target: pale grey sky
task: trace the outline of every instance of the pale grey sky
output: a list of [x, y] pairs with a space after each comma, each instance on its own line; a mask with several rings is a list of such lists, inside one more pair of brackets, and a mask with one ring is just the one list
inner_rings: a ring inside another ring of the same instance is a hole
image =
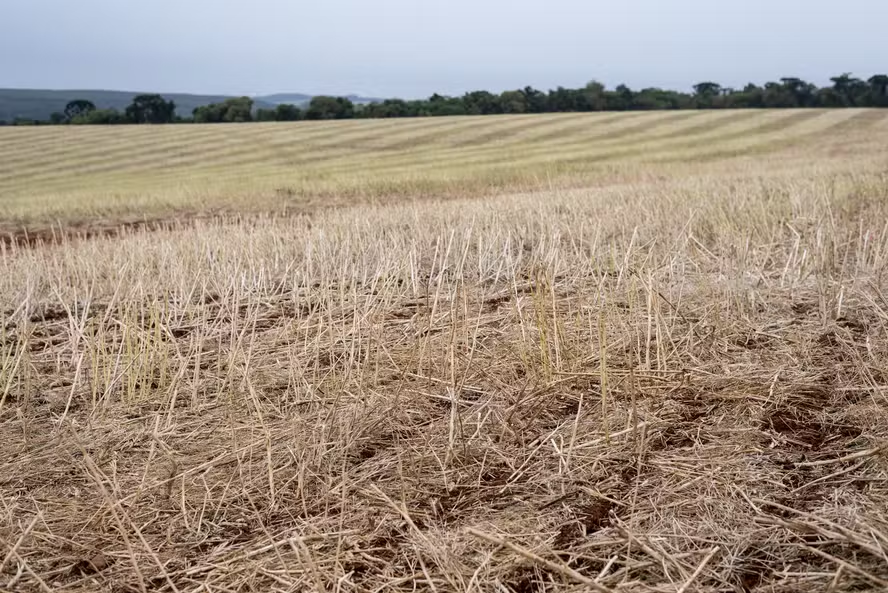
[[571, 0], [293, 0], [77, 0], [0, 0], [0, 87], [79, 88], [237, 94], [292, 92], [424, 97], [434, 92], [453, 94], [480, 89], [498, 91], [532, 85], [544, 90], [560, 85], [578, 87], [595, 78], [612, 88], [623, 81], [633, 87], [651, 86], [684, 89], [704, 79], [734, 86], [794, 75], [823, 85], [831, 75], [849, 71], [861, 76], [888, 72], [888, 3], [884, 0]]

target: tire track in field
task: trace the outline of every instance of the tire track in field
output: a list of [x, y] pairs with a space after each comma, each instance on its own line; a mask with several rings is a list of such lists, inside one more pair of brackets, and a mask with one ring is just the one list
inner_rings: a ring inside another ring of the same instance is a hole
[[[498, 146], [478, 148], [471, 151], [454, 149], [405, 155], [401, 155], [395, 160], [390, 159], [359, 168], [363, 172], [407, 167], [414, 169], [427, 165], [440, 166], [510, 161], [530, 155], [542, 154], [549, 155], [588, 150], [593, 141], [602, 139], [595, 144], [595, 148], [617, 147], [633, 142], [640, 136], [646, 139], [657, 139], [661, 135], [656, 131], [665, 128], [664, 136], [679, 134], [686, 127], [682, 125], [691, 119], [686, 117], [673, 119], [661, 116], [654, 120], [649, 113], [645, 124], [635, 124], [613, 131], [608, 128], [595, 130], [591, 136], [560, 136], [561, 142], [551, 140], [547, 143], [531, 142], [524, 146], [510, 149]], [[354, 163], [332, 164], [320, 167], [324, 172], [332, 174], [344, 168], [352, 170], [357, 168]], [[756, 115], [751, 113], [746, 119], [751, 119]], [[631, 127], [630, 131], [626, 133], [626, 127]], [[575, 135], [579, 130], [571, 130]], [[677, 123], [679, 127], [670, 127]]]
[[[329, 137], [337, 137], [343, 144], [342, 155], [353, 155], [358, 149], [351, 147], [353, 134], [335, 135], [333, 128], [319, 127], [311, 134], [293, 135], [294, 130], [281, 131], [271, 130], [271, 125], [229, 124], [217, 124], [198, 141], [191, 139], [185, 144], [164, 140], [146, 152], [135, 144], [125, 157], [118, 155], [112, 162], [108, 162], [105, 148], [97, 149], [92, 158], [73, 160], [47, 174], [43, 171], [19, 175], [19, 180], [30, 180], [37, 176], [47, 180], [72, 175], [80, 176], [104, 173], [120, 169], [124, 171], [147, 171], [171, 168], [185, 168], [207, 161], [220, 161], [220, 165], [239, 164], [248, 165], [256, 160], [257, 149], [264, 146], [270, 152], [277, 152], [295, 148], [302, 154], [312, 154]], [[360, 136], [376, 137], [380, 134], [378, 130], [366, 131], [366, 125], [349, 132], [360, 132]], [[410, 121], [418, 127], [428, 125], [427, 121]], [[346, 122], [353, 128], [362, 122]], [[251, 159], [240, 158], [253, 154]], [[224, 126], [230, 129], [219, 130]]]
[[[446, 167], [454, 163], [454, 157], [474, 164], [482, 155], [494, 155], [492, 160], [497, 162], [512, 159], [512, 153], [503, 152], [500, 146], [478, 151], [470, 151], [455, 149], [424, 151], [413, 153], [406, 153], [357, 162], [353, 159], [340, 160], [321, 157], [314, 159], [320, 166], [311, 172], [317, 175], [334, 176], [339, 173], [348, 173], [371, 174], [375, 172], [390, 172], [394, 176], [398, 176], [401, 169], [415, 170], [423, 164], [435, 167]], [[553, 144], [536, 146], [535, 150], [550, 154], [557, 146]], [[609, 132], [605, 130], [596, 130], [596, 136], [606, 137]], [[644, 132], [660, 126], [651, 124], [644, 127]], [[575, 143], [580, 147], [588, 146], [588, 140]], [[526, 155], [529, 149], [523, 149], [520, 154]], [[448, 154], [454, 156], [449, 160], [445, 158]], [[282, 174], [286, 173], [286, 169], [281, 169]], [[305, 164], [304, 160], [299, 164]]]
[[[793, 135], [778, 135], [767, 143], [755, 142], [748, 142], [738, 145], [710, 150], [694, 157], [695, 162], [705, 162], [735, 157], [757, 155], [785, 150], [791, 147], [821, 139], [825, 140], [824, 144], [830, 145], [841, 144], [836, 130], [840, 128], [843, 135], [869, 129], [873, 125], [873, 121], [888, 121], [888, 113], [879, 113], [871, 111], [852, 113], [847, 110], [835, 110], [822, 114], [821, 118], [810, 118], [810, 129], [804, 129]], [[689, 153], [678, 153], [651, 161], [660, 163], [685, 162], [689, 157]]]
[[[16, 176], [19, 181], [29, 181], [36, 178], [43, 180], [103, 172], [117, 169], [130, 170], [134, 164], [145, 163], [152, 163], [161, 168], [168, 167], [181, 151], [186, 151], [187, 156], [198, 155], [204, 158], [213, 151], [208, 148], [213, 147], [236, 145], [253, 146], [257, 137], [264, 132], [254, 128], [249, 134], [239, 133], [235, 135], [226, 134], [223, 125], [208, 126], [196, 131], [190, 136], [184, 134], [188, 141], [184, 144], [166, 136], [161, 137], [148, 145], [148, 150], [145, 150], [146, 145], [133, 144], [125, 137], [104, 144], [87, 153], [86, 158], [69, 159], [47, 171], [38, 169], [21, 173]], [[117, 151], [109, 161], [109, 151], [119, 144], [127, 146], [125, 151]], [[228, 124], [234, 126], [241, 124]]]
[[[567, 118], [561, 118], [557, 120], [559, 125], [550, 124], [545, 126], [536, 125], [504, 130], [502, 135], [486, 134], [458, 143], [451, 144], [449, 148], [454, 149], [463, 149], [469, 147], [488, 147], [496, 149], [521, 143], [543, 143], [578, 135], [586, 131], [596, 132], [595, 136], [602, 136], [602, 130], [614, 129], [614, 134], [619, 134], [631, 127], [631, 123], [634, 119], [622, 113], [611, 113], [602, 117], [601, 113], [584, 113], [577, 117]], [[646, 124], [652, 128], [656, 127], [659, 120], [652, 120]], [[648, 114], [638, 114], [643, 119]]]
[[[151, 184], [180, 180], [182, 187], [197, 187], [195, 177], [214, 179], [223, 176], [241, 180], [266, 174], [307, 184], [335, 182], [338, 174], [354, 174], [371, 179], [388, 175], [396, 182], [426, 173], [468, 168], [513, 169], [523, 166], [539, 168], [601, 162], [647, 156], [654, 161], [664, 152], [688, 151], [691, 157], [704, 148], [708, 154], [774, 150], [758, 146], [774, 133], [790, 134], [785, 142], [798, 143], [794, 138], [802, 133], [794, 125], [819, 117], [823, 110], [762, 112], [748, 111], [728, 113], [690, 112], [683, 118], [671, 120], [675, 113], [582, 114], [500, 118], [474, 138], [503, 134], [508, 138], [501, 143], [495, 140], [473, 142], [465, 129], [456, 135], [464, 145], [442, 148], [448, 144], [428, 143], [416, 150], [379, 155], [377, 150], [361, 147], [336, 153], [314, 153], [304, 140], [313, 137], [325, 140], [336, 133], [355, 134], [372, 142], [366, 122], [302, 122], [291, 124], [237, 124], [217, 126], [176, 127], [171, 133], [158, 129], [110, 128], [71, 135], [70, 127], [58, 135], [68, 141], [114, 135], [104, 141], [127, 142], [136, 131], [138, 139], [162, 143], [147, 152], [136, 142], [131, 151], [139, 156], [128, 163], [109, 162], [105, 146], [97, 146], [96, 169], [59, 172], [47, 178], [46, 163], [32, 162], [34, 184], [16, 174], [14, 181], [0, 175], [0, 186], [12, 185], [32, 194], [37, 190], [71, 190], [71, 185], [96, 187], [104, 191], [151, 191]], [[444, 118], [416, 121], [405, 130], [404, 121], [378, 120], [371, 132], [389, 139], [401, 133], [401, 140], [410, 140], [414, 133], [426, 134], [453, 125]], [[862, 125], [877, 126], [885, 124], [882, 113], [862, 112], [851, 118]], [[743, 136], [748, 140], [742, 147], [719, 148]], [[171, 155], [170, 143], [180, 140], [187, 140]], [[463, 118], [464, 126], [472, 126], [478, 118]], [[751, 128], [745, 124], [759, 118], [765, 118]], [[177, 151], [182, 151], [188, 159], [184, 164]], [[20, 132], [20, 141], [28, 135]]]
[[[545, 130], [530, 134], [519, 143], [476, 146], [471, 149], [450, 147], [437, 149], [425, 147], [413, 151], [394, 154], [378, 155], [361, 170], [367, 170], [383, 167], [408, 167], [429, 163], [450, 163], [456, 158], [473, 160], [495, 155], [497, 159], [509, 158], [510, 150], [521, 150], [522, 155], [537, 150], [550, 152], [553, 148], [569, 146], [586, 146], [591, 141], [602, 138], [624, 138], [628, 136], [646, 134], [670, 124], [669, 116], [660, 114], [655, 118], [645, 113], [647, 121], [641, 124], [622, 125], [628, 122], [616, 120], [601, 126], [591, 126], [586, 122], [572, 122], [569, 127], [561, 129], [557, 134]], [[320, 168], [327, 173], [333, 173], [341, 169], [356, 169], [354, 161], [341, 161], [337, 159], [324, 159]], [[545, 143], [536, 139], [544, 134], [551, 138]], [[623, 132], [627, 128], [632, 128], [627, 132]]]
[[[642, 162], [657, 162], [656, 156], [667, 151], [672, 155], [678, 150], [689, 149], [679, 161], [684, 162], [697, 160], [699, 155], [709, 154], [718, 146], [741, 139], [747, 139], [755, 146], [764, 146], [780, 140], [786, 131], [797, 130], [789, 138], [801, 137], [804, 133], [797, 131], [807, 122], [824, 116], [825, 112], [810, 112], [803, 114], [787, 114], [779, 120], [760, 125], [747, 131], [738, 130], [730, 134], [711, 133], [705, 137], [683, 138], [675, 142], [671, 141], [653, 148], [649, 145], [644, 145], [629, 147], [619, 151], [578, 153], [569, 157], [546, 159], [547, 162], [557, 165], [585, 164], [592, 165], [650, 155], [650, 159], [642, 159]], [[543, 161], [519, 161], [515, 163], [530, 166], [542, 164]], [[713, 140], [712, 144], [701, 144], [701, 140]], [[841, 121], [834, 125], [842, 125]]]
[[[142, 171], [139, 180], [139, 185], [143, 185], [146, 181], [161, 180], [165, 178], [174, 178], [188, 172], [187, 170], [183, 171], [170, 171], [166, 175], [164, 171], [160, 170], [156, 175], [147, 175], [148, 171]], [[373, 167], [361, 167], [350, 161], [349, 160], [348, 167], [351, 171], [359, 170], [361, 174], [370, 174], [374, 172], [384, 171], [388, 166], [384, 164], [382, 170], [378, 165]], [[563, 150], [553, 152], [551, 146], [538, 147], [538, 150], [542, 150], [550, 157], [545, 160], [546, 162], [561, 159]], [[119, 171], [117, 174], [108, 176], [108, 181], [121, 176], [128, 178], [133, 177], [137, 172], [130, 167], [122, 171]], [[468, 165], [473, 165], [483, 164], [478, 162], [478, 155], [470, 153], [465, 154], [463, 150], [461, 156], [468, 159]], [[510, 154], [505, 154], [498, 157], [488, 164], [492, 166], [502, 162], [503, 158], [510, 159]], [[417, 171], [420, 167], [413, 156], [413, 160], [406, 165], [413, 171]], [[231, 173], [231, 171], [225, 164], [214, 167], [221, 173]], [[329, 161], [329, 155], [321, 155], [316, 157], [316, 160], [322, 162]], [[445, 168], [453, 166], [454, 160], [444, 162], [441, 166]], [[646, 132], [651, 129], [650, 121], [652, 118], [650, 114], [646, 114], [649, 125], [645, 127]], [[541, 161], [537, 158], [525, 159], [525, 162], [536, 163]], [[434, 160], [439, 162], [440, 151], [433, 153]], [[202, 168], [203, 171], [210, 172], [215, 168], [212, 166], [207, 168]], [[525, 157], [528, 151], [523, 151], [522, 153]], [[432, 168], [441, 168], [433, 164]], [[578, 153], [571, 151], [572, 156]], [[663, 116], [659, 116], [658, 119], [663, 119]], [[553, 153], [556, 158], [551, 158]], [[235, 176], [241, 173], [235, 172]], [[563, 149], [568, 147], [563, 147], [557, 147]], [[311, 175], [308, 177], [313, 177], [316, 175]], [[68, 180], [64, 180], [65, 185]]]
[[114, 135], [109, 131], [109, 135], [85, 149], [78, 151], [76, 146], [67, 147], [63, 150], [55, 150], [45, 151], [37, 155], [32, 152], [25, 153], [7, 164], [33, 164], [36, 160], [43, 161], [50, 160], [57, 161], [53, 170], [64, 171], [87, 166], [93, 163], [106, 161], [111, 157], [120, 164], [136, 156], [146, 154], [162, 154], [177, 146], [190, 146], [213, 141], [220, 137], [220, 133], [215, 131], [200, 131], [194, 130], [189, 135], [185, 130], [176, 134], [160, 133], [151, 136], [144, 141], [131, 137], [123, 130]]
[[[120, 138], [107, 138], [122, 128], [104, 128], [95, 148], [72, 155], [56, 153], [50, 156], [62, 160], [49, 171], [42, 167], [20, 170], [0, 186], [12, 188], [33, 181], [48, 186], [53, 179], [94, 175], [114, 171], [162, 171], [166, 169], [182, 169], [208, 161], [220, 161], [220, 165], [239, 164], [247, 165], [261, 157], [277, 160], [284, 158], [292, 165], [339, 159], [351, 159], [358, 151], [353, 145], [353, 140], [367, 140], [380, 136], [380, 129], [367, 130], [366, 121], [312, 122], [315, 128], [313, 132], [297, 134], [302, 129], [271, 130], [275, 141], [269, 142], [262, 137], [268, 130], [263, 124], [242, 129], [250, 124], [208, 125], [199, 130], [176, 127], [129, 128]], [[466, 117], [458, 127], [443, 117], [436, 120], [412, 120], [391, 126], [386, 119], [369, 122], [375, 128], [383, 127], [395, 130], [402, 135], [425, 131], [432, 127], [445, 130], [445, 135], [435, 130], [422, 137], [440, 140], [467, 127], [472, 135], [478, 132], [477, 118]], [[312, 157], [313, 142], [322, 147], [328, 146], [327, 139], [335, 136], [343, 148], [338, 154], [327, 151], [320, 157]], [[499, 120], [484, 125], [494, 135], [503, 127], [514, 126], [514, 122]], [[533, 123], [545, 129], [557, 121], [543, 115], [542, 121]], [[422, 149], [429, 152], [434, 151], [435, 144], [425, 144]], [[267, 145], [267, 154], [257, 153], [259, 145]], [[606, 118], [591, 118], [601, 121], [620, 120], [612, 115]], [[30, 155], [22, 158], [33, 164], [35, 160]], [[132, 132], [143, 142], [132, 141]], [[347, 133], [336, 135], [337, 128]], [[248, 155], [252, 155], [252, 159], [242, 159]], [[416, 142], [415, 136], [407, 142]], [[555, 132], [560, 137], [564, 132]]]
[[[92, 165], [106, 161], [109, 153], [113, 151], [117, 163], [125, 166], [131, 160], [149, 155], [168, 158], [172, 149], [178, 149], [178, 153], [190, 156], [196, 154], [202, 156], [212, 152], [212, 147], [222, 144], [229, 145], [253, 142], [265, 135], [286, 136], [285, 144], [298, 139], [300, 144], [335, 133], [336, 124], [341, 122], [330, 122], [325, 126], [312, 125], [320, 122], [281, 123], [271, 124], [201, 124], [169, 126], [138, 126], [139, 132], [146, 128], [152, 131], [148, 137], [150, 141], [146, 142], [129, 135], [137, 126], [128, 126], [127, 134], [120, 134], [118, 126], [103, 128], [104, 136], [98, 145], [90, 149], [77, 151], [75, 155], [59, 154], [60, 158], [65, 157], [61, 166], [56, 167], [57, 170], [89, 169]], [[33, 154], [26, 154], [15, 160], [24, 163], [34, 162]], [[294, 127], [301, 125], [310, 133], [300, 133], [304, 129]]]
[[[118, 171], [146, 173], [152, 171], [160, 173], [166, 169], [184, 169], [209, 161], [226, 170], [230, 165], [247, 165], [261, 159], [263, 155], [257, 151], [258, 141], [241, 134], [216, 137], [212, 148], [197, 149], [205, 146], [190, 143], [180, 149], [186, 153], [173, 157], [167, 152], [153, 152], [119, 160], [108, 161], [103, 154], [86, 162], [72, 162], [66, 166], [57, 167], [51, 172], [39, 171], [17, 175], [19, 182], [24, 183], [40, 176], [41, 184], [48, 187], [52, 179], [65, 179]], [[353, 157], [362, 155], [360, 148], [350, 147], [351, 143], [343, 143], [343, 148], [334, 154], [321, 142], [318, 146], [325, 146], [327, 152], [317, 153], [303, 150], [293, 153], [287, 150], [291, 140], [287, 137], [285, 144], [269, 150], [267, 155], [269, 159], [285, 157], [292, 164], [302, 165], [339, 159], [345, 162], [352, 162]], [[465, 127], [474, 133], [478, 128], [475, 118], [465, 118], [457, 130], [461, 130]], [[488, 123], [484, 128], [497, 128], [512, 122], [497, 121]], [[422, 148], [431, 154], [437, 153], [430, 144]], [[331, 135], [327, 132], [317, 136], [322, 139]], [[247, 124], [232, 124], [232, 126], [242, 126]], [[242, 159], [249, 154], [251, 159]], [[255, 131], [248, 136], [255, 136]], [[424, 121], [425, 126], [430, 122]]]
[[188, 130], [184, 125], [178, 126], [74, 126], [63, 128], [65, 131], [74, 132], [86, 131], [87, 129], [100, 128], [101, 134], [93, 137], [88, 141], [79, 135], [69, 139], [76, 141], [55, 146], [61, 150], [57, 151], [52, 149], [48, 150], [44, 147], [29, 147], [21, 153], [27, 156], [38, 155], [42, 156], [59, 152], [68, 152], [75, 149], [77, 156], [88, 156], [120, 147], [132, 147], [136, 148], [148, 146], [154, 143], [164, 141], [182, 143], [181, 141], [194, 142], [210, 133], [215, 135], [219, 132], [200, 131], [194, 128]]
[[731, 133], [725, 134], [723, 128], [710, 128], [706, 135], [689, 138], [685, 136], [672, 136], [664, 142], [627, 143], [625, 138], [611, 145], [601, 143], [591, 146], [586, 143], [569, 145], [545, 146], [513, 153], [504, 153], [483, 159], [477, 155], [463, 155], [447, 161], [414, 162], [379, 168], [360, 168], [362, 173], [396, 174], [398, 168], [408, 167], [412, 173], [451, 168], [484, 166], [491, 167], [503, 164], [518, 166], [532, 166], [549, 163], [583, 161], [608, 161], [647, 154], [654, 154], [658, 151], [673, 150], [687, 146], [695, 147], [707, 139], [718, 140], [724, 138], [728, 140], [790, 128], [798, 123], [819, 115], [819, 113], [794, 113], [776, 112], [768, 115], [778, 121], [761, 123], [746, 121], [742, 123], [755, 123], [754, 127], [740, 126]]

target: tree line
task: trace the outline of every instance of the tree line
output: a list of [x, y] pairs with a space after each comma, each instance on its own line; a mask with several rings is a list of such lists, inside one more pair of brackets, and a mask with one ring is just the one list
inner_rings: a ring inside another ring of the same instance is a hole
[[530, 87], [495, 94], [487, 91], [475, 91], [456, 97], [434, 94], [429, 99], [415, 100], [390, 99], [368, 104], [356, 104], [344, 97], [316, 96], [305, 107], [283, 104], [271, 109], [265, 108], [255, 109], [250, 97], [235, 98], [196, 108], [189, 118], [175, 114], [175, 104], [158, 95], [139, 95], [123, 113], [113, 109], [97, 109], [93, 103], [80, 99], [69, 102], [63, 112], [53, 113], [47, 122], [18, 121], [13, 124], [152, 124], [175, 123], [232, 123], [256, 121], [282, 121], [445, 116], [567, 112], [764, 108], [805, 108], [888, 107], [888, 75], [874, 75], [865, 80], [846, 73], [830, 79], [832, 85], [820, 87], [798, 78], [785, 78], [759, 86], [751, 83], [741, 89], [726, 87], [714, 82], [702, 82], [693, 86], [693, 93], [651, 88], [635, 91], [622, 84], [610, 90], [595, 80], [581, 88], [573, 89], [561, 87], [546, 92]]

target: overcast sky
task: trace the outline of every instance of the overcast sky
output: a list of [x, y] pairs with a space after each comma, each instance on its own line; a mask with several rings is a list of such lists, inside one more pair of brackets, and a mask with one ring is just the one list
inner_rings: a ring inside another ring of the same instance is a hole
[[453, 95], [478, 88], [498, 91], [530, 85], [545, 89], [557, 86], [581, 86], [593, 78], [607, 84], [685, 89], [702, 80], [714, 80], [733, 87], [795, 75], [823, 85], [831, 75], [849, 71], [863, 77], [888, 71], [888, 0], [507, 0], [153, 0], [138, 3], [127, 0], [0, 0], [0, 87], [105, 89], [238, 94], [289, 92], [424, 97], [436, 91]]

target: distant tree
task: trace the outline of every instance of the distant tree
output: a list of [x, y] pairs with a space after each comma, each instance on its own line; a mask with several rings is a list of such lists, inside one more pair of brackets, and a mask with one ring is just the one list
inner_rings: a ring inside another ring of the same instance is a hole
[[764, 106], [764, 89], [752, 83], [748, 83], [741, 91], [734, 90], [723, 97], [723, 104], [725, 108], [760, 108]]
[[[139, 95], [125, 111], [125, 120], [134, 123], [197, 122], [204, 123], [263, 121], [283, 121], [361, 118], [385, 118], [526, 113], [685, 109], [831, 107], [871, 106], [888, 108], [888, 74], [877, 74], [864, 81], [847, 72], [830, 78], [832, 84], [822, 88], [795, 77], [787, 77], [762, 85], [748, 84], [741, 90], [706, 81], [695, 84], [691, 93], [657, 88], [646, 88], [636, 91], [623, 84], [610, 91], [601, 83], [593, 81], [580, 88], [560, 87], [544, 92], [531, 87], [494, 94], [483, 90], [469, 92], [459, 97], [436, 94], [422, 100], [390, 99], [357, 105], [348, 97], [322, 96], [314, 97], [306, 108], [286, 104], [254, 110], [253, 101], [248, 97], [235, 98], [196, 108], [191, 119], [183, 119], [175, 114], [175, 105], [158, 95]], [[19, 118], [6, 125], [32, 125], [48, 123], [107, 124], [121, 122], [121, 114], [107, 110], [99, 110], [89, 101], [79, 99], [69, 102], [64, 112], [52, 114], [48, 119]], [[37, 109], [38, 117], [47, 117]]]
[[833, 81], [832, 93], [827, 94], [831, 99], [835, 100], [840, 104], [828, 106], [852, 106], [865, 104], [869, 89], [866, 83], [859, 79], [855, 78], [849, 73], [844, 73], [839, 76], [833, 77], [829, 80]]
[[302, 109], [301, 109], [295, 105], [289, 104], [279, 104], [275, 110], [275, 121], [297, 121], [303, 118], [303, 114]]
[[873, 76], [867, 80], [870, 88], [870, 103], [872, 106], [883, 107], [888, 107], [888, 75], [881, 74]]
[[223, 117], [223, 121], [233, 123], [240, 123], [252, 121], [252, 114], [253, 100], [248, 97], [243, 97], [239, 98], [226, 100], [223, 104], [225, 108]]
[[526, 95], [521, 91], [506, 91], [501, 94], [499, 98], [501, 109], [503, 113], [526, 113], [528, 110]]
[[466, 109], [463, 100], [459, 98], [443, 96], [436, 93], [430, 97], [427, 103], [429, 116], [447, 116], [466, 115]]
[[881, 74], [875, 75], [868, 79], [868, 83], [875, 94], [881, 96], [888, 96], [888, 75]]
[[635, 93], [632, 105], [632, 109], [648, 110], [687, 109], [693, 108], [694, 104], [693, 99], [687, 95], [678, 92], [656, 88], [647, 88]]
[[608, 99], [608, 109], [619, 111], [633, 109], [635, 94], [626, 84], [620, 84], [615, 88], [614, 92], [609, 94]]
[[131, 123], [142, 124], [163, 124], [173, 122], [175, 117], [175, 103], [172, 101], [165, 101], [162, 96], [155, 94], [146, 94], [135, 97], [131, 105], [127, 107], [125, 113], [126, 117]]
[[221, 104], [208, 104], [210, 105], [199, 106], [193, 110], [193, 119], [195, 123], [221, 123], [223, 121], [223, 110]]
[[376, 102], [361, 106], [360, 110], [356, 110], [355, 117], [374, 118], [389, 118], [412, 117], [424, 115], [417, 106], [425, 102], [410, 101], [406, 101], [399, 99], [387, 99], [381, 102]]
[[471, 115], [486, 115], [503, 113], [502, 105], [497, 96], [487, 91], [474, 91], [464, 95], [462, 99], [466, 114]]
[[[252, 114], [253, 100], [248, 97], [226, 99], [221, 103], [211, 104], [194, 109], [193, 116], [195, 123], [240, 123], [252, 121]], [[262, 118], [269, 118], [260, 121], [270, 121], [275, 118], [275, 110], [262, 110]]]
[[771, 108], [787, 108], [799, 106], [796, 97], [786, 85], [775, 82], [769, 82], [765, 84], [762, 94], [762, 102], [764, 107]]
[[354, 117], [355, 110], [353, 102], [345, 97], [317, 96], [311, 99], [309, 106], [305, 114], [305, 119], [315, 120], [348, 119]]
[[816, 87], [813, 85], [795, 77], [780, 78], [783, 88], [793, 96], [794, 104], [789, 106], [802, 107], [809, 107], [813, 106], [813, 99], [815, 95]]
[[261, 122], [267, 122], [276, 121], [276, 109], [260, 108], [256, 110], [255, 120]]
[[581, 111], [601, 111], [607, 109], [607, 93], [606, 88], [602, 83], [595, 81], [590, 81], [580, 92], [579, 99]]
[[712, 82], [702, 82], [694, 85], [693, 87], [696, 95], [701, 96], [716, 96], [721, 94], [722, 88], [720, 84]]
[[706, 81], [698, 83], [693, 86], [697, 108], [712, 108], [717, 106], [716, 98], [721, 96], [723, 90], [720, 84]]
[[579, 92], [575, 90], [565, 88], [560, 86], [548, 93], [546, 106], [548, 111], [557, 112], [572, 112], [581, 110], [578, 104], [581, 96]]
[[548, 99], [545, 93], [527, 85], [521, 92], [524, 95], [528, 113], [542, 113], [548, 111]]
[[77, 117], [85, 115], [96, 110], [95, 104], [90, 101], [81, 99], [76, 99], [67, 103], [67, 104], [64, 110], [64, 116], [68, 122]]
[[53, 125], [60, 125], [68, 122], [68, 118], [66, 116], [63, 112], [53, 112], [50, 116], [49, 122]]
[[71, 125], [106, 125], [123, 124], [128, 123], [128, 119], [121, 113], [114, 109], [98, 109], [79, 116], [71, 120]]

